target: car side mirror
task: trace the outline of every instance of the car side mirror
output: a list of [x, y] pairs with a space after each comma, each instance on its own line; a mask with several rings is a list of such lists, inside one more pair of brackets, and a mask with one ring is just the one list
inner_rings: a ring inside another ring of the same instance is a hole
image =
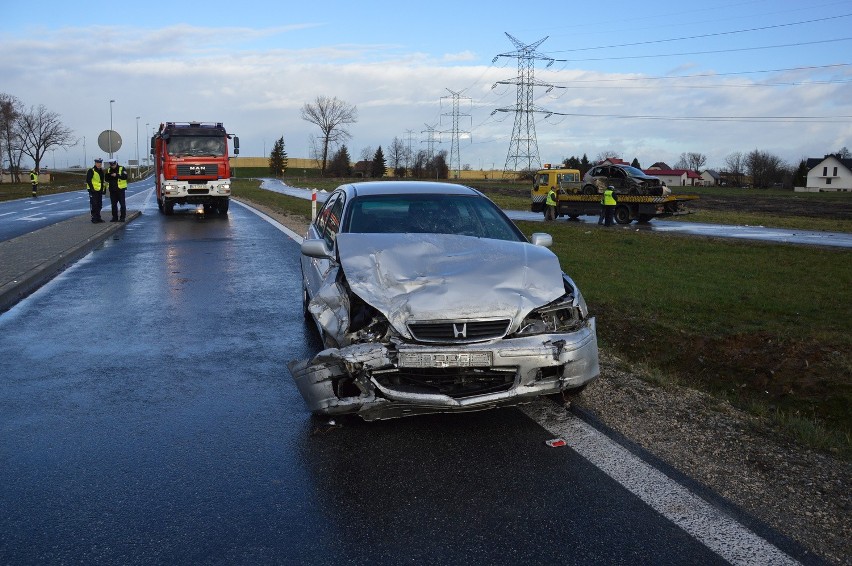
[[553, 240], [551, 235], [547, 233], [533, 233], [530, 238], [530, 242], [534, 245], [550, 248], [552, 246]]
[[301, 245], [301, 253], [306, 256], [323, 259], [333, 259], [333, 251], [328, 249], [325, 239], [304, 239]]

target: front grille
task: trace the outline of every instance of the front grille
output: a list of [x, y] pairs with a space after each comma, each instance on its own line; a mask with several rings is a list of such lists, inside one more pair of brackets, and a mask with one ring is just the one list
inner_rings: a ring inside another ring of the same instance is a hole
[[511, 320], [505, 319], [486, 321], [475, 321], [441, 322], [433, 323], [421, 322], [409, 324], [408, 328], [415, 340], [423, 342], [460, 343], [479, 341], [500, 338], [507, 332]]
[[195, 176], [209, 176], [218, 177], [218, 164], [213, 163], [211, 164], [177, 164], [177, 172], [178, 176], [190, 177]]
[[409, 369], [373, 374], [373, 378], [383, 387], [406, 393], [433, 394], [443, 394], [453, 398], [461, 398], [492, 393], [507, 391], [513, 387], [515, 380], [515, 371], [498, 371], [482, 368], [448, 368], [446, 369]]

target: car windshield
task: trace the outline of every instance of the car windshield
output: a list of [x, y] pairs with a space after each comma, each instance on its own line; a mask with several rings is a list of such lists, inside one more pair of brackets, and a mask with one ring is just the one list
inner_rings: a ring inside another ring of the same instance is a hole
[[214, 156], [221, 156], [225, 155], [225, 143], [224, 136], [220, 137], [206, 136], [176, 136], [172, 135], [168, 141], [168, 151], [170, 155]]
[[637, 168], [630, 166], [625, 166], [620, 168], [625, 171], [630, 177], [638, 177], [642, 178], [649, 177], [644, 172]]
[[524, 236], [510, 220], [488, 199], [476, 196], [448, 195], [399, 194], [390, 195], [358, 196], [351, 204], [346, 231], [356, 233], [427, 233], [463, 235], [510, 241], [525, 241]]

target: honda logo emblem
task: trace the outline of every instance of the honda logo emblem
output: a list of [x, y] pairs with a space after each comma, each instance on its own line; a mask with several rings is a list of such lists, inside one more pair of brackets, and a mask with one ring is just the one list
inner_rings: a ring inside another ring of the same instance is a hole
[[453, 330], [454, 338], [466, 338], [466, 323], [458, 324], [453, 323]]

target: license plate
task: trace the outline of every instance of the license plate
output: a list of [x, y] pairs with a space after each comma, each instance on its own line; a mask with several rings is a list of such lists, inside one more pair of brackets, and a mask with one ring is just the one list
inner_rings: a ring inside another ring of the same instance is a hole
[[399, 366], [405, 368], [442, 368], [465, 367], [490, 367], [492, 364], [491, 352], [457, 352], [435, 353], [401, 352], [398, 359]]

